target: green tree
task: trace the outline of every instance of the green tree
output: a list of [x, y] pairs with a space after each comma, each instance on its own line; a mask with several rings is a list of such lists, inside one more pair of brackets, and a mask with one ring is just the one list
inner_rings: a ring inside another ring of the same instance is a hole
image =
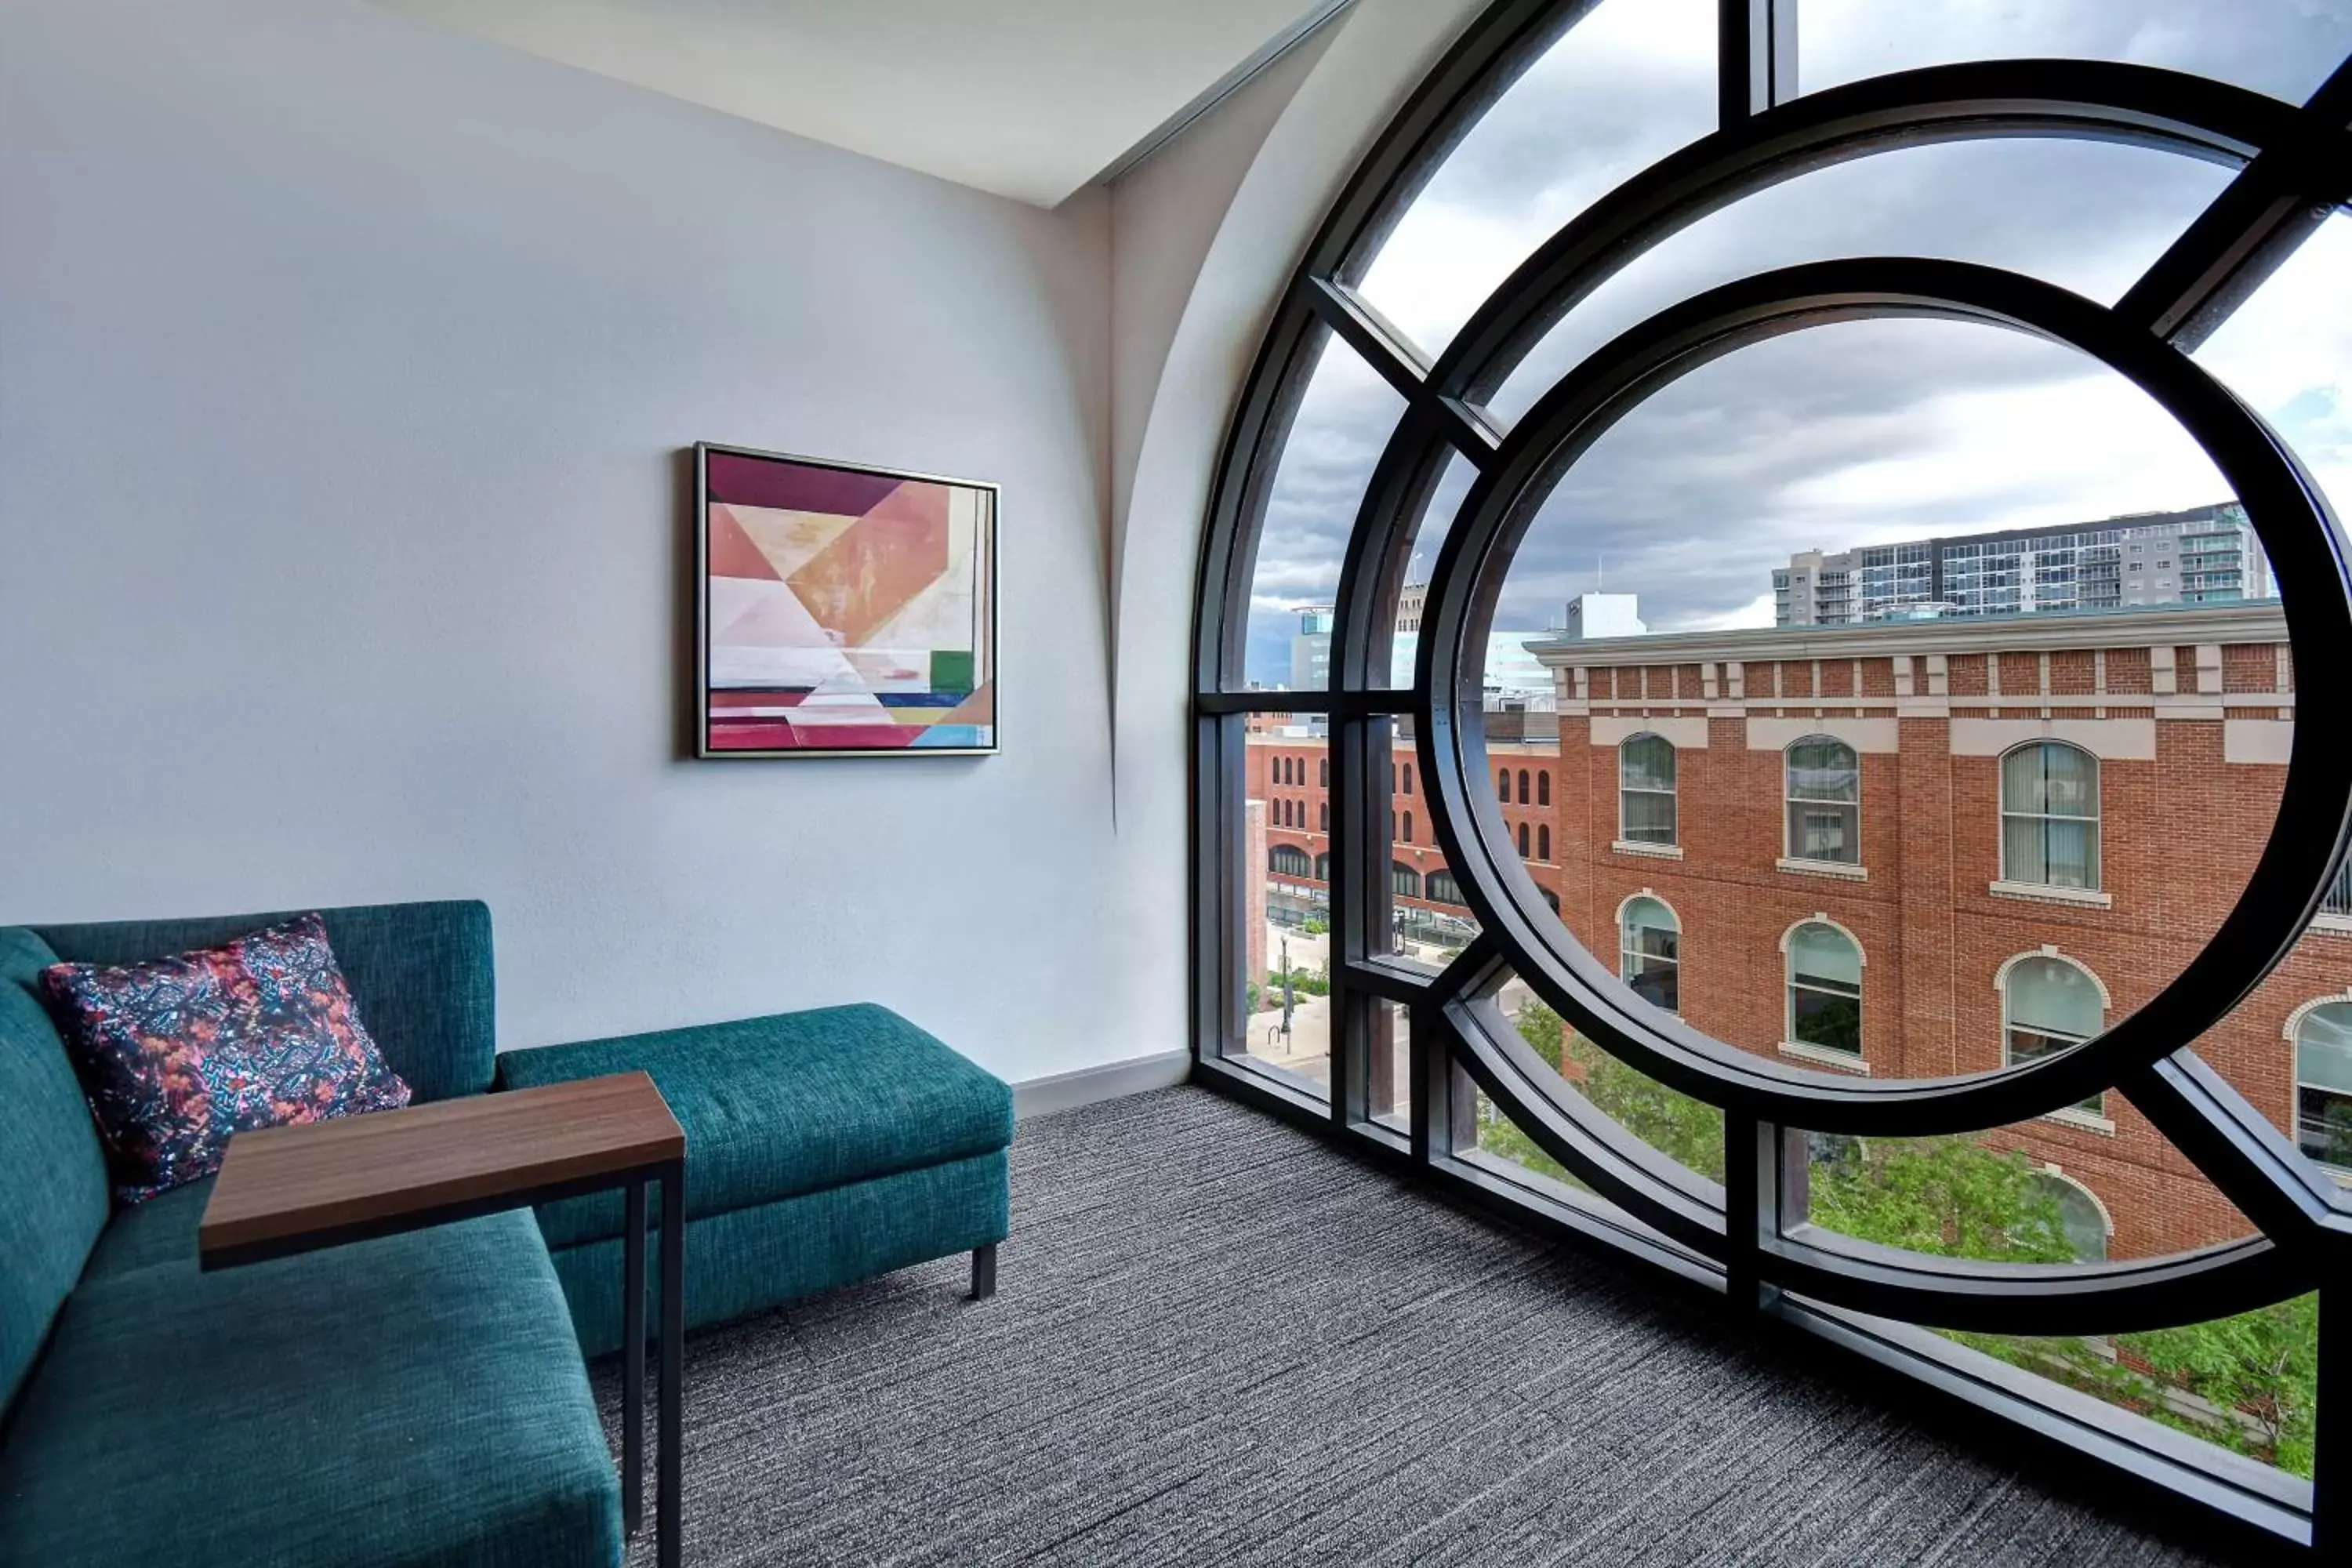
[[[2306, 1478], [2311, 1477], [2317, 1379], [2316, 1296], [2306, 1296], [2254, 1311], [2176, 1329], [2102, 1338], [2042, 1338], [1950, 1332], [1948, 1338], [2137, 1412], [2158, 1422]], [[2021, 1151], [1997, 1149], [1963, 1136], [1928, 1139], [1849, 1141], [1825, 1147], [1810, 1167], [1810, 1215], [1814, 1223], [1857, 1238], [1940, 1256], [2012, 1263], [2063, 1263], [2075, 1260], [2056, 1197]], [[1532, 1001], [1515, 1020], [1523, 1039], [1598, 1110], [1690, 1168], [1720, 1182], [1724, 1155], [1720, 1110], [1651, 1079], [1568, 1027], [1556, 1011]], [[1583, 1185], [1482, 1096], [1480, 1142], [1490, 1152], [1558, 1182]]]

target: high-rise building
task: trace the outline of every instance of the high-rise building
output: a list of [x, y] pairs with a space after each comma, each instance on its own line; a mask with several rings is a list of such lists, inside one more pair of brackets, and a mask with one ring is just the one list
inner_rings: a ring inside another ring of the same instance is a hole
[[1335, 607], [1328, 605], [1298, 605], [1294, 611], [1300, 618], [1299, 629], [1293, 634], [1291, 647], [1290, 688], [1296, 690], [1323, 689], [1328, 687], [1332, 635], [1335, 620]]
[[1772, 576], [1777, 626], [1831, 626], [1920, 618], [1970, 617], [2119, 609], [2175, 604], [2211, 604], [2272, 597], [2276, 592], [2266, 558], [2242, 506], [2231, 501], [2175, 512], [2126, 515], [2105, 521], [1875, 545], [1838, 552], [1801, 551]]

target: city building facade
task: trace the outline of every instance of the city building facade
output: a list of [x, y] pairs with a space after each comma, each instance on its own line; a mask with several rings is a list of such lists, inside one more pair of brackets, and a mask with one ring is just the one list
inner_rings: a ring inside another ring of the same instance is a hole
[[2099, 521], [1874, 545], [1834, 552], [1801, 552], [1773, 574], [1775, 625], [1788, 626], [1854, 625], [1895, 619], [1992, 616], [2227, 603], [2271, 597], [2276, 591], [2266, 558], [2242, 507], [2231, 501], [2175, 512], [2125, 516]]
[[[2228, 913], [2263, 846], [2284, 774], [2298, 700], [2283, 615], [2273, 603], [1996, 622], [1896, 622], [1795, 634], [1774, 629], [1540, 643], [1533, 650], [1557, 676], [1556, 708], [1489, 713], [1489, 763], [1512, 845], [1577, 942], [1617, 966], [1635, 992], [1727, 1043], [1813, 1068], [1886, 1078], [1934, 1078], [1987, 1070], [2073, 1045], [2140, 1007], [2181, 973]], [[2352, 879], [2341, 879], [2299, 947], [2198, 1049], [2241, 1093], [2319, 1160], [2352, 1171]], [[2023, 1152], [2064, 1194], [2070, 1235], [2083, 1256], [2149, 1257], [2238, 1238], [2253, 1228], [2116, 1091], [1980, 1140]], [[1328, 763], [1319, 737], [1253, 734], [1248, 751], [1248, 796], [1266, 803], [1271, 920], [1307, 920], [1328, 896]], [[1428, 830], [1424, 784], [1402, 739], [1392, 779], [1391, 889], [1400, 935], [1475, 929]]]

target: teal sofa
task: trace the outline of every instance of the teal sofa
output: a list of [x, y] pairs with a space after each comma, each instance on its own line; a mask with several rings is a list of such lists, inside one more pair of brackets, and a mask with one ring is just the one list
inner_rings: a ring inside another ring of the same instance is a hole
[[[207, 1275], [195, 1267], [195, 1235], [208, 1181], [116, 1212], [98, 1142], [63, 1044], [33, 987], [39, 970], [58, 959], [125, 963], [215, 943], [285, 918], [268, 915], [0, 930], [0, 1563], [60, 1568], [255, 1568], [397, 1564], [402, 1568], [612, 1568], [624, 1545], [617, 1480], [582, 1357], [619, 1344], [619, 1200], [579, 1199]], [[880, 1008], [852, 1007], [496, 1056], [489, 916], [478, 902], [329, 909], [324, 921], [363, 1020], [420, 1101], [642, 1067], [655, 1074], [688, 1135], [686, 1307], [690, 1325], [715, 1321], [922, 1258], [974, 1251], [976, 1293], [984, 1293], [1005, 1226], [1010, 1090], [942, 1045]]]

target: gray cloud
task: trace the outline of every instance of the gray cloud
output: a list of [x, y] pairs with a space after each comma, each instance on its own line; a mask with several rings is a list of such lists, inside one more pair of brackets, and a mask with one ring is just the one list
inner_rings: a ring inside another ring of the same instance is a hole
[[[2052, 506], [2031, 462], [2013, 465], [1993, 437], [1959, 493], [1927, 470], [1915, 489], [1878, 484], [1867, 510], [1824, 503], [1846, 477], [1903, 471], [1953, 438], [1927, 416], [1958, 394], [1996, 395], [2042, 412], [2055, 389], [2091, 388], [2107, 374], [2066, 352], [1988, 328], [1886, 321], [1825, 329], [1741, 351], [1652, 397], [1585, 456], [1546, 503], [1507, 577], [1497, 625], [1530, 630], [1550, 625], [1604, 561], [1610, 588], [1639, 591], [1654, 628], [1701, 625], [1749, 608], [1792, 550], [2007, 525]], [[2001, 265], [2112, 300], [2222, 186], [2228, 172], [2182, 158], [2100, 143], [2007, 141], [1902, 150], [1806, 175], [1704, 219], [1643, 257], [1571, 312], [1507, 384], [1495, 406], [1514, 417], [1563, 371], [1617, 331], [1696, 290], [1777, 266], [1847, 255], [1927, 255]], [[1430, 343], [1444, 338], [1472, 305], [1462, 287], [1496, 281], [1558, 221], [1659, 152], [1654, 128], [1685, 120], [1695, 54], [1676, 38], [1631, 52], [1622, 38], [1576, 61], [1574, 31], [1483, 121], [1430, 186], [1365, 287], [1384, 310]], [[2072, 53], [2193, 68], [2274, 91], [2306, 92], [2352, 42], [2352, 0], [2269, 0], [2221, 8], [2179, 0], [2067, 0], [2033, 5], [2023, 26], [1969, 37], [1965, 4], [1867, 7], [1809, 3], [1804, 70], [1811, 83], [1979, 52]], [[1289, 625], [1279, 606], [1328, 598], [1364, 483], [1395, 422], [1398, 400], [1361, 366], [1326, 365], [1309, 394], [1284, 458], [1261, 541], [1249, 669], [1257, 679], [1286, 680]], [[2110, 488], [2089, 482], [2074, 497], [2091, 517], [2152, 504], [2200, 504], [2213, 492], [2154, 498], [2122, 452]], [[1445, 238], [1460, 234], [1486, 247], [1454, 272], [1406, 264], [1417, 246], [1442, 265]], [[1463, 483], [1456, 479], [1423, 531], [1424, 570]], [[1686, 6], [1679, 0], [1655, 13], [1667, 28]], [[1901, 11], [1900, 33], [1874, 19]]]

